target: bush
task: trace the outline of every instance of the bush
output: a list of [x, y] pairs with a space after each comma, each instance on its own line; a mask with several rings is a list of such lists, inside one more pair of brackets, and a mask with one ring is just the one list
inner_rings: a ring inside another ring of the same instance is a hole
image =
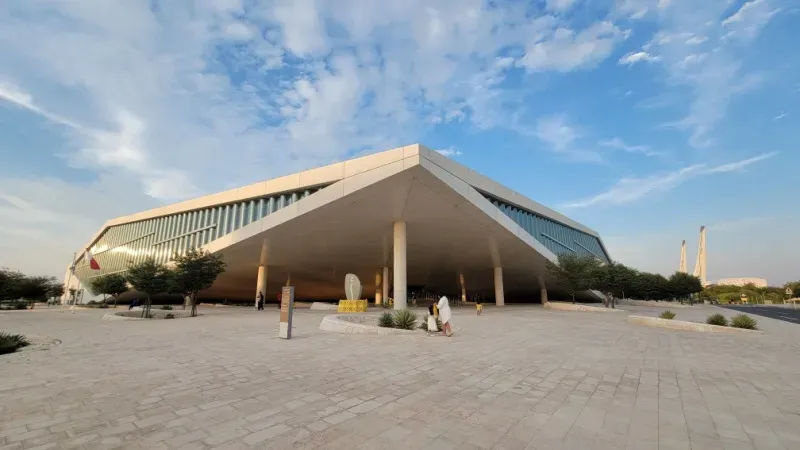
[[707, 318], [706, 323], [708, 324], [720, 326], [728, 326], [728, 321], [726, 317], [721, 314], [717, 313], [712, 315]]
[[24, 310], [28, 308], [28, 306], [26, 302], [22, 301], [18, 301], [13, 304], [13, 308], [17, 310]]
[[757, 324], [756, 320], [745, 314], [740, 314], [731, 318], [730, 325], [731, 327], [747, 329], [753, 330], [757, 330]]
[[170, 313], [168, 313], [165, 315], [165, 319], [173, 319], [175, 318], [174, 314]]
[[388, 312], [385, 312], [380, 316], [378, 324], [380, 327], [393, 328], [394, 326], [394, 318], [392, 314]]
[[159, 309], [164, 310], [173, 310], [172, 306], [168, 305], [164, 305]]
[[24, 336], [17, 334], [11, 334], [3, 332], [0, 332], [0, 354], [12, 353], [18, 349], [29, 345], [28, 340]]
[[660, 317], [658, 318], [671, 320], [675, 318], [676, 314], [669, 310], [665, 310], [667, 311], [663, 311], [659, 316]]
[[395, 312], [394, 317], [394, 323], [396, 328], [401, 329], [409, 330], [413, 330], [416, 324], [417, 317], [416, 314], [409, 310], [406, 309]]

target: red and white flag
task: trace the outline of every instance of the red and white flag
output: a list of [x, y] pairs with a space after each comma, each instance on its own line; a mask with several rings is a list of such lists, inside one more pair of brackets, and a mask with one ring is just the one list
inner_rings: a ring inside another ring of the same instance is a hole
[[88, 263], [88, 264], [92, 270], [100, 270], [100, 267], [98, 263], [94, 258], [88, 249], [85, 253], [85, 258]]

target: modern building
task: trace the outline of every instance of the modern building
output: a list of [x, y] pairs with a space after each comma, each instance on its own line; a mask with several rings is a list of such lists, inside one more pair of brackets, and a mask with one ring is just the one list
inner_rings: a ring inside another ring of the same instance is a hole
[[87, 284], [93, 277], [125, 272], [128, 265], [152, 257], [165, 264], [175, 252], [182, 253], [194, 246], [223, 255], [228, 267], [212, 288], [200, 294], [205, 298], [252, 301], [260, 290], [271, 301], [285, 284], [295, 285], [296, 297], [302, 300], [343, 299], [345, 274], [356, 273], [364, 284], [364, 295], [379, 301], [392, 297], [396, 308], [404, 307], [411, 291], [423, 288], [435, 293], [479, 295], [502, 306], [506, 300], [535, 302], [566, 293], [547, 276], [546, 261], [555, 261], [559, 254], [590, 255], [609, 262], [609, 255], [596, 232], [422, 145], [410, 145], [110, 220], [86, 244], [102, 270], [91, 271], [84, 256], [78, 256], [73, 283]]

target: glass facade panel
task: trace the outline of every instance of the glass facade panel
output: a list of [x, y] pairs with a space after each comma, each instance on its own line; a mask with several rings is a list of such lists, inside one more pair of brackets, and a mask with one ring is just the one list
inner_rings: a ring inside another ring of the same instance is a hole
[[609, 259], [596, 237], [545, 217], [540, 216], [535, 213], [504, 202], [485, 194], [484, 197], [526, 231], [534, 238], [556, 255], [565, 254], [593, 255], [608, 263]]
[[111, 227], [90, 248], [101, 267], [101, 272], [91, 271], [82, 259], [76, 264], [76, 276], [85, 284], [93, 278], [114, 272], [125, 271], [130, 263], [137, 264], [151, 256], [157, 263], [165, 263], [171, 260], [174, 253], [185, 254], [186, 250], [206, 245], [212, 241], [318, 191], [319, 187], [275, 194], [231, 204], [214, 206], [199, 210], [179, 213]]

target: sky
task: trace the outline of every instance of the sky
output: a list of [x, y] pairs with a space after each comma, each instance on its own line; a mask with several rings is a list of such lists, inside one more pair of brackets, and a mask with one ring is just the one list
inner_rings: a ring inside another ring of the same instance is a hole
[[701, 224], [707, 226], [708, 278], [762, 276], [775, 286], [800, 278], [800, 213], [797, 209], [800, 119], [800, 5], [791, 0], [425, 0], [147, 0], [5, 0], [0, 11], [0, 265], [33, 273], [62, 277], [71, 257], [110, 218], [418, 141], [600, 232], [612, 258], [644, 270], [670, 274], [678, 268], [681, 240], [687, 240], [691, 272]]

